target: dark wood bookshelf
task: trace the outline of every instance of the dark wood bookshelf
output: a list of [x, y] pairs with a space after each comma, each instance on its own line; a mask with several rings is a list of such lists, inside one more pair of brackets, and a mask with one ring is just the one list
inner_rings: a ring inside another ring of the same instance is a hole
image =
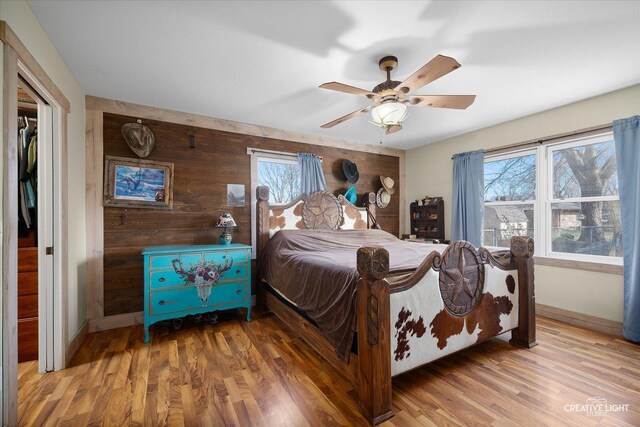
[[415, 234], [418, 238], [439, 239], [444, 240], [445, 233], [444, 216], [444, 203], [441, 197], [434, 202], [433, 200], [420, 206], [415, 202], [411, 203], [410, 210], [411, 234]]

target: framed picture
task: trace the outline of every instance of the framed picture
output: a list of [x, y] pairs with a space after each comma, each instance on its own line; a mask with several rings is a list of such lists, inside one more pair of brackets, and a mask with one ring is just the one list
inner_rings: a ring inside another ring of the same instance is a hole
[[105, 156], [104, 181], [104, 206], [159, 209], [171, 209], [173, 204], [173, 185], [174, 167], [173, 163], [109, 156]]
[[245, 207], [245, 184], [227, 184], [227, 206], [236, 207]]

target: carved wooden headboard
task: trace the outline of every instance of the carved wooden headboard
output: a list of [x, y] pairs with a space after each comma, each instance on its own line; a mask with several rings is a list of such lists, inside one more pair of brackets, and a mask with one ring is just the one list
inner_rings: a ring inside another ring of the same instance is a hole
[[272, 235], [279, 230], [292, 229], [362, 229], [373, 228], [375, 223], [375, 193], [368, 193], [367, 207], [357, 207], [352, 204], [341, 195], [337, 196], [325, 191], [319, 191], [309, 195], [303, 194], [287, 205], [269, 206], [269, 188], [265, 186], [258, 186], [257, 191], [257, 206], [256, 210], [257, 224], [256, 230], [257, 234], [257, 249], [259, 254]]

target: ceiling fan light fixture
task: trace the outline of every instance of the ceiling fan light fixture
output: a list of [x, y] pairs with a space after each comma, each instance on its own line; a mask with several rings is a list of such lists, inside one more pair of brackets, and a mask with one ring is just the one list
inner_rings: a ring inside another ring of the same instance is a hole
[[402, 124], [407, 117], [407, 110], [408, 108], [406, 104], [397, 102], [387, 102], [373, 108], [371, 112], [373, 123], [379, 126], [383, 127]]
[[464, 110], [474, 102], [476, 95], [415, 95], [416, 90], [432, 82], [457, 69], [461, 66], [454, 58], [438, 55], [427, 63], [402, 82], [391, 80], [391, 71], [397, 66], [398, 60], [393, 56], [386, 56], [379, 61], [379, 68], [386, 73], [386, 80], [374, 87], [371, 91], [336, 82], [328, 82], [319, 86], [322, 88], [346, 93], [366, 96], [373, 105], [355, 111], [321, 126], [323, 128], [330, 128], [363, 113], [370, 111], [372, 118], [371, 123], [381, 128], [388, 134], [394, 133], [402, 130], [402, 125], [407, 117], [407, 106], [440, 108]]

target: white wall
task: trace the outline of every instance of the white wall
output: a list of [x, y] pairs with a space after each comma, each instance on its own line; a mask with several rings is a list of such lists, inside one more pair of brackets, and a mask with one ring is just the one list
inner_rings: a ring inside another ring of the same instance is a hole
[[[5, 379], [2, 372], [4, 364], [2, 359], [4, 351], [3, 343], [4, 327], [3, 323], [4, 319], [3, 312], [3, 294], [2, 287], [4, 284], [2, 280], [2, 262], [0, 262], [0, 424], [4, 419], [4, 408], [5, 404], [4, 393], [4, 387]], [[2, 190], [0, 190], [0, 260], [2, 259], [3, 249], [3, 238], [2, 238], [4, 218], [3, 217], [3, 209], [2, 205], [3, 195]], [[0, 85], [0, 129], [4, 129], [3, 101], [4, 97], [3, 86], [5, 85]], [[4, 68], [3, 64], [4, 44], [0, 42], [0, 82], [4, 81], [3, 76]], [[4, 150], [0, 148], [0, 189], [4, 189], [3, 172], [3, 154]], [[0, 133], [0, 143], [4, 144], [3, 137], [3, 133]]]
[[68, 260], [62, 260], [68, 270], [68, 340], [72, 339], [86, 320], [86, 289], [85, 266], [86, 259], [85, 240], [85, 157], [84, 150], [85, 118], [85, 95], [81, 88], [35, 17], [27, 3], [22, 0], [2, 1], [0, 8], [0, 19], [6, 22], [44, 70], [69, 101], [71, 110], [68, 116], [68, 184], [65, 190], [68, 197]]
[[[445, 203], [446, 217], [445, 224], [446, 236], [450, 239], [453, 162], [450, 157], [456, 153], [480, 149], [489, 149], [528, 140], [609, 123], [614, 120], [640, 114], [640, 84], [628, 88], [473, 132], [407, 151], [406, 159], [406, 198], [408, 202], [428, 196], [443, 196]], [[536, 266], [536, 299], [538, 303], [621, 322], [623, 309], [623, 281], [621, 275], [587, 272], [578, 270], [544, 266]], [[409, 218], [407, 214], [405, 234], [409, 232]]]

